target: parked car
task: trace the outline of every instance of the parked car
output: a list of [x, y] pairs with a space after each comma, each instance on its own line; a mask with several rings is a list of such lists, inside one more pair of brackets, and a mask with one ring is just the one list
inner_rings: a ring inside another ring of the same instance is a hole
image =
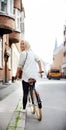
[[52, 79], [52, 78], [56, 79], [60, 79], [61, 77], [61, 73], [60, 69], [52, 69], [48, 72], [47, 77], [48, 79]]

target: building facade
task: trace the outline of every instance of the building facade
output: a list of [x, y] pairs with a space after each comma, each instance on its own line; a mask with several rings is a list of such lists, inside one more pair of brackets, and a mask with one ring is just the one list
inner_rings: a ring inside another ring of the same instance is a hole
[[64, 42], [63, 46], [64, 44], [63, 51], [63, 63], [62, 68], [64, 72], [64, 76], [66, 77], [66, 25], [64, 25]]
[[11, 79], [14, 74], [15, 76], [15, 73], [16, 69], [19, 56], [19, 45], [20, 39], [23, 39], [24, 37], [24, 23], [25, 13], [23, 5], [22, 0], [0, 0], [0, 81], [7, 82]]
[[60, 46], [54, 49], [53, 54], [53, 66], [60, 69], [62, 68], [63, 60], [63, 44], [60, 45]]
[[65, 48], [64, 43], [62, 44], [53, 51], [53, 65], [51, 67], [59, 68], [61, 70], [62, 76], [62, 77], [66, 78], [66, 73], [65, 66], [65, 62], [64, 57], [65, 59], [64, 55], [64, 52]]

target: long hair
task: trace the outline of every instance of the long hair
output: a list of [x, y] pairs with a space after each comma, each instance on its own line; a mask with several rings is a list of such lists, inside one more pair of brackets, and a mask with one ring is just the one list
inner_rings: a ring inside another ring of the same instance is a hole
[[27, 50], [31, 49], [31, 47], [28, 41], [24, 40], [21, 40], [20, 43], [23, 42], [25, 47], [25, 50]]
[[30, 42], [24, 41], [26, 51], [27, 49], [28, 51], [31, 47], [29, 43]]

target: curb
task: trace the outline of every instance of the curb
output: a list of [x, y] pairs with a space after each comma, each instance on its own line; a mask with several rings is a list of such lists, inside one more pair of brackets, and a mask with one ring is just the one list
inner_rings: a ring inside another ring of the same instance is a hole
[[22, 111], [22, 106], [21, 99], [19, 99], [19, 101], [15, 109], [9, 122], [6, 128], [6, 130], [24, 130], [25, 129], [25, 125], [26, 115], [26, 111], [24, 114]]

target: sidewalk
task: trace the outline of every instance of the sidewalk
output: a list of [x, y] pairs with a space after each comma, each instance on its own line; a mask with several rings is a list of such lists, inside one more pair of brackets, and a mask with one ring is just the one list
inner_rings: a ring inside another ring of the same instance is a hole
[[1, 101], [0, 102], [0, 130], [24, 130], [25, 126], [26, 113], [23, 113], [22, 110], [22, 90], [21, 81], [19, 82], [20, 81], [16, 82], [13, 84], [13, 83], [10, 85], [14, 86], [15, 84], [15, 86], [19, 85], [19, 87], [13, 92], [11, 94]]

